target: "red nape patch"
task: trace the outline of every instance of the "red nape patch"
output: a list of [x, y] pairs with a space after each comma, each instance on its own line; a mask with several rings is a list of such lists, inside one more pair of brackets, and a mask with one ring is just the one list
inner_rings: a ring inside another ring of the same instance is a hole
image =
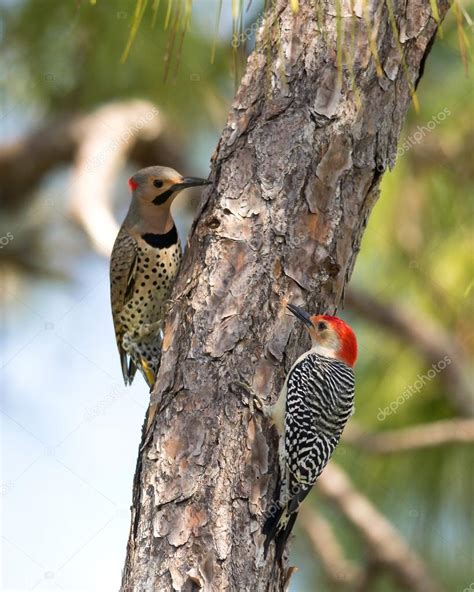
[[133, 191], [138, 187], [138, 183], [131, 178], [128, 180], [128, 184], [131, 190], [132, 191]]
[[341, 344], [341, 348], [337, 353], [340, 359], [344, 361], [349, 366], [353, 367], [356, 361], [358, 353], [358, 350], [356, 337], [352, 329], [341, 318], [327, 315], [320, 315], [318, 319], [320, 318], [325, 320], [332, 325], [339, 336]]

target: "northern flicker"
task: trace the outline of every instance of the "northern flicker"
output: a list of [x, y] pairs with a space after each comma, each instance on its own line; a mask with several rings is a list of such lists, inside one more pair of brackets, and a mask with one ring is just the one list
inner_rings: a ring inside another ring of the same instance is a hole
[[132, 195], [130, 207], [116, 239], [112, 251], [110, 267], [111, 303], [117, 344], [120, 356], [123, 376], [125, 384], [131, 384], [138, 368], [142, 373], [150, 389], [154, 384], [160, 361], [162, 332], [166, 303], [169, 298], [179, 267], [182, 255], [180, 243], [170, 209], [173, 200], [180, 191], [189, 187], [205, 185], [210, 182], [200, 178], [184, 177], [170, 167], [152, 166], [140, 170], [131, 177], [128, 182]]

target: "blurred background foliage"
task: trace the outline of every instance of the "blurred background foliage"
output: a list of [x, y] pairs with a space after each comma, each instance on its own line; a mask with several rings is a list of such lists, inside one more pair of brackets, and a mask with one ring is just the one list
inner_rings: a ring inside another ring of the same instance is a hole
[[217, 2], [203, 3], [203, 7], [191, 22], [184, 37], [182, 27], [173, 34], [173, 21], [164, 29], [168, 2], [162, 2], [155, 20], [150, 9], [146, 14], [124, 65], [120, 65], [135, 13], [135, 0], [121, 0], [113, 2], [65, 2], [46, 0], [46, 2], [18, 2], [16, 9], [4, 9], [2, 14], [5, 23], [4, 50], [8, 56], [9, 66], [24, 72], [24, 78], [17, 78], [18, 92], [15, 98], [26, 101], [34, 99], [37, 108], [55, 115], [79, 109], [89, 110], [104, 102], [138, 97], [157, 102], [176, 131], [189, 137], [189, 130], [194, 135], [222, 126], [233, 90], [232, 53], [228, 39], [216, 35], [215, 24]]
[[[136, 8], [135, 0], [102, 1], [8, 0], [1, 4], [2, 124], [4, 148], [49, 121], [93, 110], [106, 103], [140, 97], [156, 103], [170, 133], [168, 137], [185, 162], [188, 174], [204, 174], [224, 123], [232, 98], [239, 57], [232, 48], [232, 3], [195, 2], [185, 37], [180, 26], [173, 35], [173, 18], [165, 29], [168, 2], [161, 2], [155, 19], [150, 1], [126, 61], [121, 63]], [[397, 166], [384, 176], [380, 198], [370, 219], [350, 286], [388, 306], [410, 311], [414, 323], [430, 322], [460, 353], [465, 380], [472, 385], [473, 321], [472, 313], [473, 241], [472, 217], [474, 129], [472, 123], [473, 75], [467, 74], [464, 62], [469, 60], [469, 46], [461, 51], [459, 24], [452, 10], [430, 55], [418, 91], [420, 110], [411, 109], [402, 135]], [[3, 197], [1, 235], [14, 234], [0, 250], [4, 323], [2, 338], [2, 382], [5, 387], [4, 416], [35, 433], [56, 404], [56, 396], [41, 392], [42, 405], [36, 401], [34, 418], [25, 409], [30, 403], [12, 360], [21, 344], [9, 319], [13, 318], [26, 336], [34, 329], [35, 318], [65, 297], [72, 308], [93, 292], [89, 306], [105, 318], [104, 364], [113, 375], [113, 385], [120, 380], [108, 310], [106, 282], [107, 261], [93, 252], [78, 226], [69, 219], [67, 204], [70, 164], [51, 170], [31, 192], [31, 201], [13, 209]], [[448, 590], [464, 590], [474, 581], [472, 527], [473, 490], [472, 448], [458, 444], [377, 456], [346, 443], [336, 457], [360, 489], [399, 529]], [[431, 367], [413, 339], [404, 338], [351, 307], [350, 299], [341, 314], [350, 320], [360, 339], [360, 360], [357, 367], [357, 407], [354, 421], [371, 433], [457, 417], [458, 413], [448, 382], [438, 375], [381, 420], [380, 413]], [[132, 425], [128, 415], [107, 418], [120, 424], [114, 428], [131, 451], [118, 496], [128, 505], [134, 456], [147, 395], [145, 388], [136, 387], [133, 396], [139, 407]], [[302, 569], [293, 579], [292, 590], [329, 590], [303, 532], [298, 531], [293, 560]], [[364, 550], [353, 531], [330, 507], [325, 509], [349, 557], [364, 560]], [[128, 521], [126, 515], [108, 568], [98, 589], [115, 589], [121, 569]], [[64, 397], [60, 351], [42, 362], [51, 376], [42, 386]], [[262, 3], [255, 0], [241, 18], [248, 51]], [[120, 218], [128, 200], [123, 175], [117, 182], [115, 205]], [[182, 234], [188, 228], [196, 201], [184, 201], [180, 211]], [[78, 565], [74, 580], [89, 591], [97, 584]], [[16, 514], [15, 494], [22, 489], [19, 475], [5, 481], [14, 484], [6, 500]], [[384, 592], [398, 589], [384, 574], [371, 589]], [[74, 335], [88, 329], [81, 314], [67, 329]], [[10, 589], [15, 589], [19, 558], [12, 551]], [[463, 26], [469, 30], [472, 4], [462, 6]], [[42, 357], [41, 339], [21, 362], [25, 368], [30, 355]], [[44, 528], [43, 519], [54, 522], [54, 515], [37, 515], [34, 528]], [[21, 547], [28, 535], [26, 523], [15, 544]], [[17, 447], [15, 436], [6, 431], [7, 444]], [[72, 381], [81, 381], [80, 372], [70, 369]], [[86, 342], [87, 354], [95, 361], [93, 346]], [[45, 546], [53, 548], [56, 540], [46, 537]], [[27, 264], [37, 260], [35, 277]], [[312, 504], [320, 506], [317, 494], [312, 494]], [[62, 280], [47, 275], [52, 268]], [[48, 486], [61, 490], [61, 480]], [[101, 431], [97, 428], [97, 444], [101, 447]], [[222, 13], [218, 29], [215, 20], [220, 9]], [[53, 197], [54, 208], [43, 207]]]

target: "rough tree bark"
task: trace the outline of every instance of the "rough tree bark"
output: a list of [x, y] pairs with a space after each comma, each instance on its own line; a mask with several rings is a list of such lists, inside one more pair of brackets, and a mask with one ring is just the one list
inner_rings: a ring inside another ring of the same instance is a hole
[[[276, 485], [276, 437], [268, 421], [256, 416], [253, 420], [232, 385], [236, 380], [250, 383], [263, 396], [273, 400], [293, 359], [308, 345], [302, 333], [284, 307], [288, 301], [304, 305], [311, 311], [335, 312], [351, 273], [368, 216], [377, 198], [380, 176], [394, 161], [397, 141], [410, 101], [437, 28], [427, 0], [355, 3], [341, 2], [341, 21], [350, 32], [344, 39], [344, 52], [353, 64], [353, 82], [349, 68], [338, 74], [336, 2], [300, 2], [299, 13], [293, 14], [287, 0], [278, 1], [267, 17], [263, 39], [251, 56], [213, 160], [211, 176], [214, 185], [204, 194], [175, 291], [166, 329], [161, 370], [153, 392], [151, 408], [159, 407], [151, 438], [140, 452], [134, 486], [132, 521], [121, 592], [157, 590], [282, 590], [289, 573], [274, 566], [272, 554], [264, 561], [261, 530], [264, 513]], [[387, 6], [393, 7], [399, 33], [395, 40]], [[442, 20], [449, 4], [443, 1], [438, 7]]]

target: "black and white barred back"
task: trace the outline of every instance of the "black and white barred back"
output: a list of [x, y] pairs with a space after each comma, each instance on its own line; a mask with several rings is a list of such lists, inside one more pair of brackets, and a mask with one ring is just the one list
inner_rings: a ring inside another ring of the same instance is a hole
[[281, 451], [280, 467], [282, 475], [273, 514], [266, 521], [263, 531], [267, 536], [265, 544], [265, 555], [272, 538], [276, 543], [276, 560], [280, 560], [287, 540], [293, 527], [301, 501], [306, 497], [332, 455], [339, 441], [342, 432], [354, 408], [354, 394], [355, 386], [353, 370], [344, 362], [315, 353], [309, 353], [295, 364], [287, 377], [286, 390], [284, 447]]

